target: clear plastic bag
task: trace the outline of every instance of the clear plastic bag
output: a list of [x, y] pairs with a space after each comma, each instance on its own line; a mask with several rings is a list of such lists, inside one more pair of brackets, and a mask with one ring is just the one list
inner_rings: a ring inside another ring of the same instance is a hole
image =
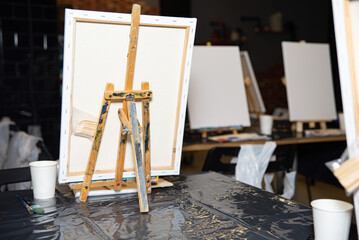
[[267, 142], [263, 145], [254, 145], [246, 144], [241, 146], [241, 150], [239, 151], [238, 160], [236, 165], [235, 176], [236, 180], [243, 182], [256, 187], [261, 188], [262, 180], [270, 159], [276, 147], [276, 142]]
[[3, 169], [7, 158], [7, 154], [10, 136], [10, 125], [15, 124], [7, 117], [3, 117], [0, 122], [0, 169]]
[[284, 186], [283, 190], [283, 194], [281, 196], [288, 199], [292, 199], [295, 193], [295, 189], [296, 175], [297, 172], [296, 171], [292, 171], [290, 172], [285, 172], [284, 182], [283, 184]]
[[348, 149], [344, 149], [346, 150], [344, 151], [339, 159], [337, 159], [330, 161], [326, 162], [325, 164], [329, 169], [330, 170], [334, 173], [334, 171], [340, 168], [341, 164], [345, 162], [349, 158], [348, 153]]
[[[288, 199], [292, 199], [295, 193], [296, 176], [297, 172], [293, 170], [289, 172], [284, 171], [283, 186], [283, 192], [281, 196]], [[265, 190], [273, 193], [274, 191], [272, 185], [275, 173], [266, 173], [263, 178], [264, 184], [264, 188]], [[276, 157], [277, 156], [273, 155], [270, 161], [276, 161]]]
[[[13, 168], [25, 167], [29, 166], [29, 163], [33, 161], [37, 161], [39, 154], [42, 151], [36, 146], [37, 142], [41, 140], [41, 138], [29, 135], [27, 133], [19, 131], [13, 134], [10, 140], [8, 150], [7, 159], [4, 165], [4, 169]], [[30, 182], [23, 182], [25, 183], [8, 184], [8, 190], [15, 190], [30, 189]]]

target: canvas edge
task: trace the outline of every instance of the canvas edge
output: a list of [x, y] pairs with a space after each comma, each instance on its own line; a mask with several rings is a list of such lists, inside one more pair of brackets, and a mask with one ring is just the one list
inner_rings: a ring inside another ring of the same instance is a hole
[[257, 99], [260, 106], [260, 112], [265, 114], [266, 110], [262, 96], [258, 85], [258, 82], [255, 75], [252, 65], [250, 57], [248, 51], [241, 51], [241, 55], [243, 52], [243, 55], [247, 62], [249, 72], [252, 77], [252, 83], [253, 85], [258, 99]]

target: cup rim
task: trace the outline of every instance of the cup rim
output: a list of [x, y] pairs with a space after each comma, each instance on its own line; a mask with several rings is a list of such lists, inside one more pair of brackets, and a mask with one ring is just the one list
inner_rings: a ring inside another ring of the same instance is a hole
[[[353, 206], [352, 204], [345, 201], [334, 199], [315, 199], [317, 200], [313, 200], [310, 204], [312, 207], [313, 208], [329, 212], [338, 212], [351, 211], [353, 210]], [[339, 203], [341, 204], [340, 208], [336, 209], [330, 208], [328, 208], [319, 204], [323, 202], [327, 202], [334, 203], [334, 202]]]
[[34, 161], [29, 163], [29, 166], [32, 167], [45, 167], [56, 166], [57, 164], [57, 162], [56, 161], [48, 160], [40, 160], [38, 161]]

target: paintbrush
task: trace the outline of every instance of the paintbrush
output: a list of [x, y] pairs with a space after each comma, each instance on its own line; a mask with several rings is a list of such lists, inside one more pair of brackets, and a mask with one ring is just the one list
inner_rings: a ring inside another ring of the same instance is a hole
[[26, 198], [24, 200], [30, 207], [33, 212], [39, 214], [43, 214], [45, 212], [43, 208], [39, 205], [36, 205], [32, 204], [32, 201], [30, 199]]
[[33, 212], [30, 206], [18, 195], [16, 195], [17, 198], [27, 210], [29, 213], [29, 214], [33, 214]]

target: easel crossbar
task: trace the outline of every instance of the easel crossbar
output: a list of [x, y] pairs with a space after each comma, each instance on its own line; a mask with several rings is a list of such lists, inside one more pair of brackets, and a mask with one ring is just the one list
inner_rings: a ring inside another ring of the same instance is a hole
[[[115, 182], [114, 180], [110, 180], [108, 181], [95, 181], [91, 182], [90, 188], [103, 187], [110, 186], [114, 186]], [[136, 179], [134, 178], [130, 178], [132, 179], [123, 179], [122, 181], [122, 185], [126, 184], [135, 183], [136, 183]], [[73, 184], [69, 187], [74, 190], [79, 190], [82, 188], [82, 184]], [[159, 182], [159, 178], [157, 177], [151, 177], [151, 186], [152, 184], [156, 184]]]
[[123, 91], [105, 91], [104, 96], [105, 99], [108, 100], [126, 100], [126, 98], [130, 95], [132, 95], [133, 96], [135, 100], [139, 100], [152, 98], [152, 91], [150, 90], [131, 90], [127, 91], [125, 90]]

